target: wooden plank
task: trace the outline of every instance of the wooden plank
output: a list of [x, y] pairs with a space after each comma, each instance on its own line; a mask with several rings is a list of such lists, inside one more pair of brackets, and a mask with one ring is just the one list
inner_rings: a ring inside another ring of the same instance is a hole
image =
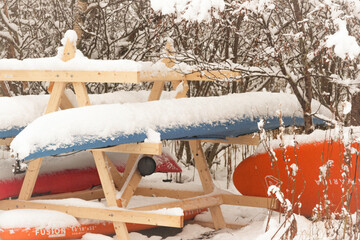
[[140, 72], [118, 71], [81, 71], [59, 70], [0, 70], [0, 81], [28, 81], [37, 82], [42, 81], [49, 82], [63, 82], [70, 83], [77, 82], [110, 83], [140, 83]]
[[75, 107], [73, 105], [65, 93], [63, 93], [62, 97], [61, 95], [60, 108], [63, 110], [73, 108]]
[[205, 209], [210, 207], [217, 206], [221, 205], [223, 203], [222, 196], [220, 195], [204, 195], [206, 196], [202, 196], [188, 199], [174, 201], [166, 203], [157, 204], [140, 207], [134, 208], [130, 210], [135, 210], [148, 211], [167, 208], [174, 208], [178, 207], [184, 209], [182, 210], [187, 211], [201, 209]]
[[[192, 224], [197, 224], [201, 226], [211, 228], [215, 228], [213, 222], [208, 222], [192, 220], [187, 223]], [[244, 227], [248, 225], [234, 224], [226, 223], [226, 228], [230, 229], [234, 229], [234, 230], [243, 228]]]
[[131, 143], [129, 144], [124, 144], [106, 148], [92, 149], [91, 151], [97, 152], [95, 151], [116, 152], [136, 154], [161, 155], [162, 151], [162, 143]]
[[122, 180], [123, 178], [120, 173], [117, 169], [116, 167], [110, 159], [105, 153], [104, 156], [106, 160], [108, 163], [110, 173], [114, 182], [116, 188], [120, 190], [122, 186]]
[[120, 184], [121, 188], [120, 186], [120, 190], [125, 183], [125, 182], [128, 178], [133, 168], [138, 162], [139, 154], [130, 154], [127, 161], [122, 177]]
[[233, 205], [244, 206], [255, 207], [273, 209], [278, 209], [278, 204], [276, 200], [271, 198], [261, 197], [247, 196], [231, 194], [222, 194], [222, 196], [224, 204]]
[[142, 177], [138, 170], [137, 171], [137, 166], [135, 165], [133, 170], [131, 176], [130, 174], [129, 178], [124, 184], [121, 190], [121, 194], [122, 193], [120, 198], [121, 200], [122, 207], [127, 207], [128, 204], [131, 198], [134, 194], [142, 178]]
[[259, 136], [253, 135], [243, 135], [245, 136], [233, 137], [227, 137], [227, 138], [223, 140], [217, 139], [202, 139], [201, 141], [205, 142], [220, 143], [231, 144], [250, 145], [258, 145], [260, 141]]
[[199, 71], [188, 74], [186, 74], [184, 80], [193, 81], [207, 81], [222, 80], [226, 80], [230, 78], [236, 78], [238, 82], [239, 81], [242, 79], [240, 79], [241, 75], [241, 72], [237, 72], [228, 70], [213, 70], [209, 71], [203, 71], [199, 72]]
[[[166, 189], [156, 188], [138, 187], [134, 194], [137, 195], [153, 197], [165, 197], [177, 199], [181, 199], [192, 198], [204, 195], [204, 192], [189, 191], [183, 190]], [[75, 198], [79, 198], [85, 200], [91, 200], [103, 198], [105, 197], [104, 193], [101, 187], [96, 189], [91, 189], [73, 192], [47, 195], [32, 197], [31, 200], [44, 199], [54, 199]], [[123, 178], [124, 182], [126, 181], [126, 178]]]
[[0, 139], [0, 145], [9, 146], [14, 138], [2, 138], [4, 139]]
[[196, 168], [199, 173], [200, 178], [204, 191], [206, 194], [210, 193], [214, 191], [214, 187], [210, 172], [207, 163], [202, 149], [201, 142], [198, 140], [191, 140], [193, 141], [189, 141], [190, 146], [194, 159]]
[[38, 176], [42, 161], [43, 158], [32, 159], [28, 164], [28, 166], [24, 180], [20, 191], [18, 199], [21, 200], [28, 200], [30, 199], [33, 192], [34, 187]]
[[[214, 191], [214, 187], [208, 166], [202, 149], [201, 142], [202, 141], [196, 140], [191, 140], [193, 141], [189, 141], [190, 147], [194, 157], [195, 165], [200, 177], [205, 194], [206, 193], [210, 193]], [[225, 221], [221, 211], [220, 206], [216, 206], [209, 208], [211, 213], [215, 228], [216, 229], [222, 229], [226, 227]]]
[[74, 82], [73, 85], [75, 92], [78, 104], [79, 107], [88, 106], [90, 105], [90, 100], [88, 95], [87, 90], [85, 83], [81, 82], [83, 83]]
[[183, 190], [168, 189], [154, 188], [150, 188], [138, 187], [136, 191], [135, 190], [135, 195], [149, 196], [160, 197], [165, 197], [178, 199], [182, 199], [191, 198], [199, 196], [204, 195], [204, 192], [189, 191]]
[[125, 222], [141, 224], [147, 224], [163, 226], [174, 227], [183, 227], [183, 216], [160, 214], [152, 212], [140, 211], [128, 210], [114, 207], [102, 208], [85, 207], [77, 206], [66, 205], [56, 204], [50, 201], [46, 202], [44, 199], [43, 202], [26, 201], [16, 200], [2, 200], [0, 203], [0, 210], [23, 209], [42, 209], [53, 210], [63, 212], [71, 215], [78, 218], [96, 219], [100, 220], [118, 222]]
[[160, 99], [161, 95], [162, 92], [165, 84], [163, 83], [165, 82], [154, 82], [150, 94], [148, 98], [148, 101], [155, 101]]
[[65, 86], [66, 88], [66, 83], [64, 82], [55, 82], [53, 88], [45, 113], [47, 114], [53, 112], [58, 111], [58, 110], [60, 106], [61, 98], [64, 94]]
[[104, 193], [108, 206], [118, 206], [118, 203], [116, 197], [116, 192], [114, 184], [114, 182], [110, 173], [108, 161], [106, 161], [105, 153], [100, 151], [92, 151], [96, 166]]
[[[106, 157], [104, 152], [97, 151], [93, 152], [92, 152], [95, 161], [99, 176], [106, 200], [108, 206], [111, 207], [117, 206], [121, 206], [121, 200], [117, 201], [116, 197], [116, 193], [114, 183], [109, 167], [109, 161], [106, 160]], [[130, 239], [128, 233], [126, 225], [124, 222], [116, 221], [113, 222], [113, 223], [117, 237], [120, 239], [122, 239], [126, 240]]]
[[67, 39], [64, 48], [63, 55], [61, 59], [62, 61], [66, 62], [74, 58], [76, 53], [76, 46], [75, 48], [76, 43], [72, 43], [69, 39], [68, 37]]
[[167, 71], [144, 71], [140, 72], [139, 77], [139, 82], [154, 82], [161, 81], [159, 82], [172, 81], [181, 81], [185, 80], [185, 75], [181, 73], [176, 72], [176, 71], [169, 70]]
[[58, 199], [75, 198], [79, 198], [85, 200], [89, 200], [100, 199], [105, 197], [104, 192], [102, 188], [97, 188], [99, 189], [91, 189], [73, 192], [62, 193], [56, 194], [45, 195], [33, 197], [32, 196], [31, 200], [35, 200], [52, 199]]

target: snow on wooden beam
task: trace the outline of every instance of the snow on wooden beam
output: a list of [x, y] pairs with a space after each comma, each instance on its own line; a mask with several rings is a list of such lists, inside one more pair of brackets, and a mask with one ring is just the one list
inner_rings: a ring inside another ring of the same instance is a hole
[[19, 209], [42, 209], [53, 210], [63, 212], [79, 218], [94, 219], [106, 221], [123, 222], [154, 225], [161, 226], [175, 227], [179, 228], [183, 227], [184, 216], [167, 214], [164, 211], [164, 214], [144, 211], [138, 211], [122, 209], [113, 207], [109, 208], [101, 208], [87, 207], [64, 205], [42, 202], [43, 203], [29, 201], [13, 200], [2, 200], [0, 203], [0, 209], [4, 210]]
[[91, 149], [91, 151], [95, 151], [95, 152], [99, 151], [108, 152], [119, 152], [124, 153], [139, 154], [160, 155], [161, 155], [162, 151], [162, 143], [132, 143], [128, 144], [125, 144], [119, 145], [112, 147], [95, 149]]

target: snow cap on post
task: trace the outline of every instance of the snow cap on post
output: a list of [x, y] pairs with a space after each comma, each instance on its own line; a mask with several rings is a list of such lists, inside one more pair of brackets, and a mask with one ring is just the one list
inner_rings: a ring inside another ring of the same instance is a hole
[[61, 40], [61, 44], [65, 47], [61, 47], [58, 49], [59, 55], [64, 62], [69, 61], [69, 60], [74, 58], [76, 53], [76, 49], [77, 35], [75, 31], [73, 30], [67, 30], [64, 36]]

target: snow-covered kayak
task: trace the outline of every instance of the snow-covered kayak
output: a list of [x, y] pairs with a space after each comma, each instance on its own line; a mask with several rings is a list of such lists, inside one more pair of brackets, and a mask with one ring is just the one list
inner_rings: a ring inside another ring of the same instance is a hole
[[[303, 113], [296, 97], [290, 94], [280, 93], [251, 92], [217, 97], [203, 97], [167, 100], [139, 103], [97, 105], [60, 111], [48, 114], [38, 118], [26, 127], [11, 143], [11, 149], [19, 159], [26, 160], [76, 151], [113, 146], [122, 144], [149, 141], [203, 139], [222, 139], [254, 133], [258, 131], [258, 123], [261, 119], [265, 120], [264, 129], [277, 129], [280, 125], [279, 114], [280, 112], [285, 126], [300, 126], [304, 124]], [[313, 100], [313, 109], [316, 114], [330, 118], [332, 113], [317, 102]], [[316, 124], [324, 124], [325, 122], [315, 116], [312, 121]], [[155, 139], [148, 135], [156, 131], [160, 136]]]

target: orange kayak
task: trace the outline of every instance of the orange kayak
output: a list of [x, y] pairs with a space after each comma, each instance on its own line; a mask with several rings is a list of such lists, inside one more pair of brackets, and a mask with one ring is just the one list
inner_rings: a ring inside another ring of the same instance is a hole
[[[110, 222], [98, 222], [100, 223], [88, 224], [83, 224], [79, 226], [68, 227], [64, 228], [52, 228], [48, 229], [34, 228], [18, 228], [0, 229], [0, 240], [24, 240], [28, 239], [35, 240], [45, 240], [52, 239], [56, 240], [65, 239], [80, 239], [84, 234], [89, 233], [93, 233], [107, 235], [115, 235], [113, 224]], [[156, 227], [155, 225], [150, 225], [126, 223], [129, 232], [143, 230]], [[200, 210], [184, 211], [184, 220], [189, 220], [194, 218], [198, 214], [204, 211], [205, 209]]]

